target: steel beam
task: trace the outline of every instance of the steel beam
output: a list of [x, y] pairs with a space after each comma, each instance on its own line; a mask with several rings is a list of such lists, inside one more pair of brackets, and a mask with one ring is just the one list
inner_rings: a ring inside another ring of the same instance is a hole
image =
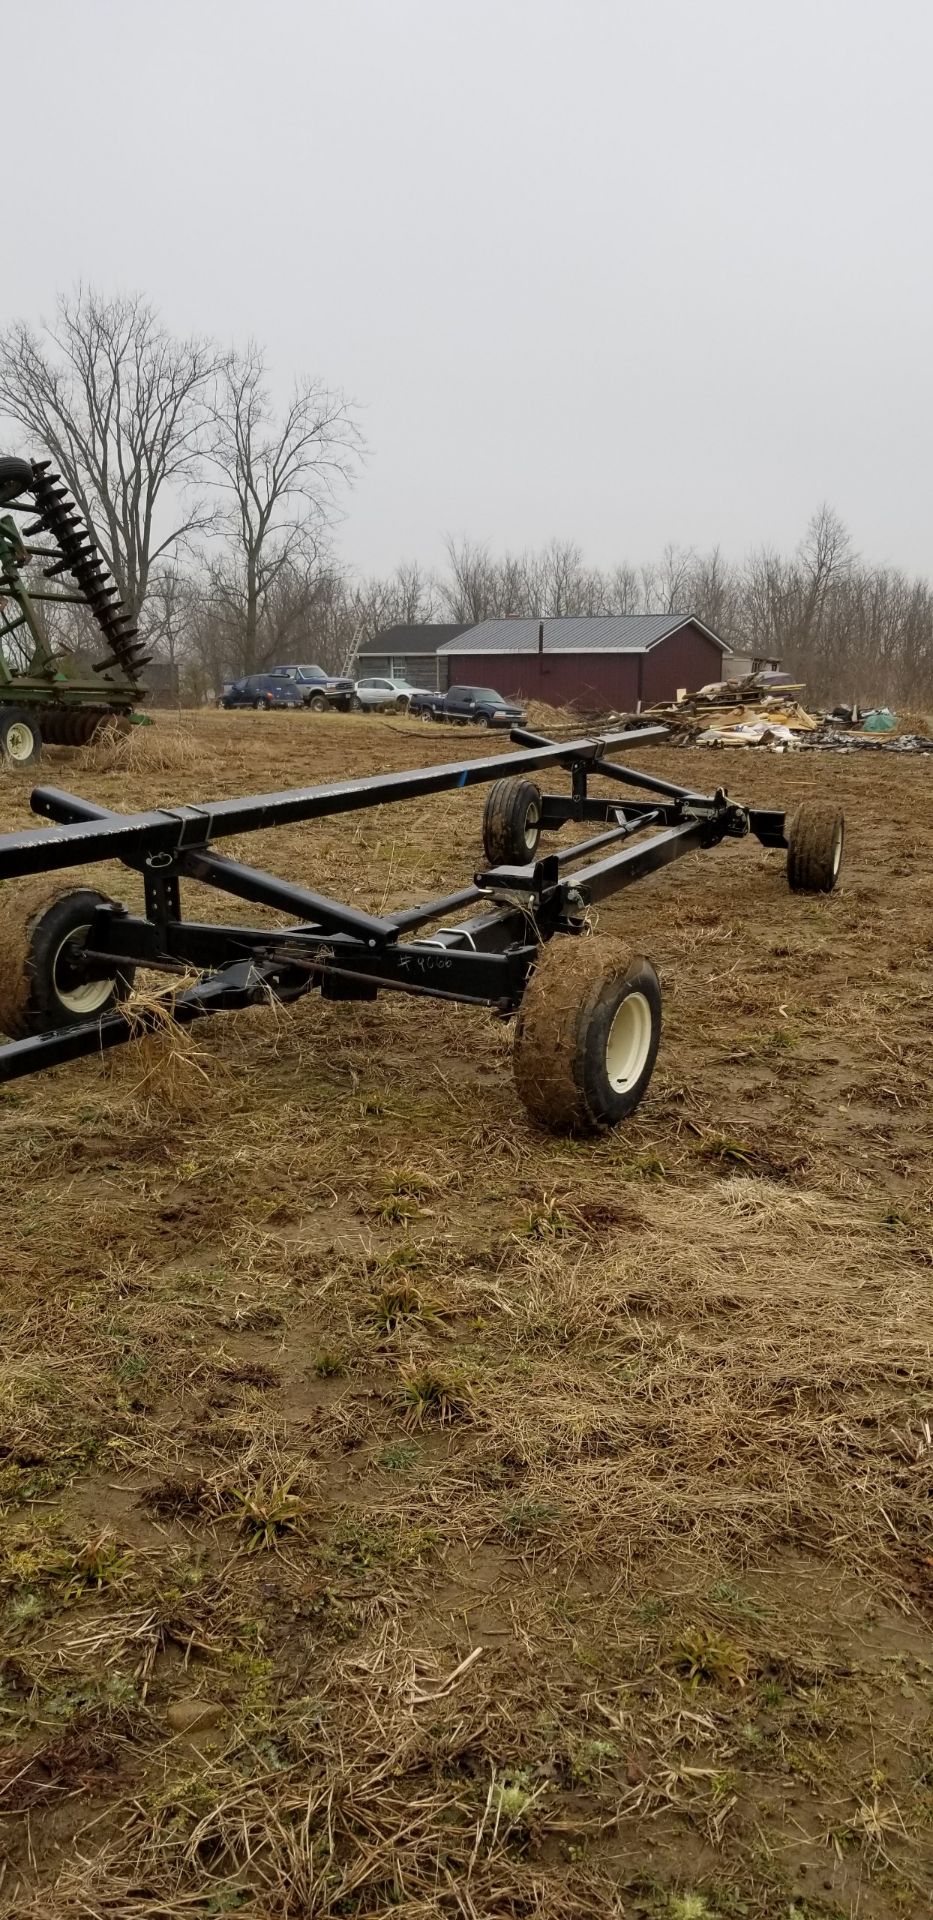
[[[606, 760], [601, 753], [586, 766], [589, 773], [602, 775], [636, 789], [661, 794], [686, 801], [710, 798], [661, 778], [646, 776], [629, 767]], [[640, 741], [668, 736], [668, 728], [646, 728], [608, 737], [601, 743], [603, 747], [623, 743], [628, 746], [638, 745]], [[512, 740], [530, 747], [542, 744], [543, 737], [525, 729], [514, 728], [510, 736]]]
[[[150, 1006], [134, 1007], [131, 1016], [117, 1010], [99, 1019], [0, 1045], [0, 1084], [29, 1074], [105, 1051], [138, 1038], [161, 1025], [160, 1009]], [[244, 1007], [269, 998], [264, 970], [245, 960], [176, 997], [170, 1003], [172, 1019], [182, 1026], [215, 1012]]]
[[[479, 760], [453, 763], [315, 787], [293, 789], [239, 799], [83, 821], [72, 818], [72, 824], [0, 835], [0, 879], [116, 858], [133, 865], [140, 855], [179, 853], [214, 839], [362, 809], [489, 782], [505, 775], [518, 775], [596, 755], [625, 736], [613, 734], [604, 740], [582, 739]], [[50, 789], [36, 788], [30, 799], [34, 811], [57, 821], [59, 807], [74, 799]]]

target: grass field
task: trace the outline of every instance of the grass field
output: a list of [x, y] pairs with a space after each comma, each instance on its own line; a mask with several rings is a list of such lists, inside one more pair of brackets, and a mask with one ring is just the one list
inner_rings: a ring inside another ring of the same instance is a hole
[[[511, 1085], [509, 1027], [483, 1011], [396, 998], [242, 1013], [0, 1090], [0, 1504], [2, 1913], [20, 1920], [176, 1920], [234, 1913], [256, 1920], [343, 1916], [706, 1920], [927, 1915], [933, 1856], [933, 826], [929, 763], [909, 757], [730, 755], [642, 749], [660, 773], [778, 807], [829, 794], [846, 808], [850, 836], [842, 889], [830, 898], [790, 894], [781, 857], [747, 840], [683, 862], [603, 907], [599, 925], [655, 959], [665, 987], [665, 1032], [654, 1082], [634, 1124], [594, 1144], [533, 1133]], [[50, 752], [42, 777], [120, 807], [195, 800], [497, 749], [444, 730], [362, 717], [212, 714], [167, 721], [109, 757]], [[228, 843], [224, 849], [376, 910], [461, 885], [479, 862], [482, 789]], [[0, 783], [1, 826], [28, 822], [28, 780]], [[222, 898], [191, 887], [190, 911], [217, 918]], [[106, 869], [106, 885], [133, 902], [134, 877]]]

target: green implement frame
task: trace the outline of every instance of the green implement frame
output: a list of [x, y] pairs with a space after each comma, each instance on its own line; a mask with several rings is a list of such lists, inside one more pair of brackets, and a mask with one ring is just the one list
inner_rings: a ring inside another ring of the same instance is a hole
[[[88, 742], [105, 720], [129, 723], [144, 693], [139, 676], [149, 660], [93, 535], [50, 462], [1, 457], [0, 462], [0, 758], [29, 764], [38, 757], [42, 741], [74, 746]], [[102, 658], [83, 668], [69, 652], [56, 648], [47, 631], [42, 605], [87, 607], [107, 646]]]

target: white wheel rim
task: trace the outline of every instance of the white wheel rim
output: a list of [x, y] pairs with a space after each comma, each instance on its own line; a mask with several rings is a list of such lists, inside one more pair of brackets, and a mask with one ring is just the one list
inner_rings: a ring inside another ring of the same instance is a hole
[[25, 722], [13, 722], [6, 735], [5, 751], [8, 758], [13, 761], [21, 762], [29, 760], [34, 748], [35, 738], [32, 730]]
[[540, 820], [540, 810], [536, 802], [531, 802], [525, 815], [524, 839], [525, 845], [529, 852], [534, 852], [539, 834]]
[[644, 1070], [649, 1056], [652, 1040], [652, 1012], [646, 996], [640, 992], [632, 992], [621, 1002], [612, 1021], [606, 1044], [606, 1071], [612, 1090], [623, 1094], [636, 1084]]
[[90, 931], [90, 923], [71, 931], [61, 942], [55, 954], [52, 973], [56, 998], [60, 1005], [68, 1012], [76, 1015], [89, 1016], [101, 1010], [112, 997], [114, 986], [114, 976], [90, 979], [68, 988], [63, 987], [59, 980], [59, 965], [68, 948], [83, 945]]

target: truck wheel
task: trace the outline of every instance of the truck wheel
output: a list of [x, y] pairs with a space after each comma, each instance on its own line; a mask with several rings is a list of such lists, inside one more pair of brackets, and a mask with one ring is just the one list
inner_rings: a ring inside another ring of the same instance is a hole
[[513, 1059], [516, 1087], [531, 1119], [551, 1132], [593, 1132], [616, 1125], [635, 1111], [651, 1080], [661, 1035], [661, 992], [657, 973], [647, 958], [629, 958], [621, 942], [605, 936], [557, 937], [540, 954], [519, 1010]]
[[310, 696], [307, 704], [310, 710], [317, 712], [326, 712], [328, 703], [324, 696], [320, 694]]
[[489, 792], [484, 809], [483, 824], [483, 843], [486, 856], [491, 865], [528, 864], [535, 856], [541, 832], [541, 792], [533, 781], [522, 778], [505, 778], [494, 783]]
[[132, 987], [135, 967], [124, 963], [89, 977], [75, 965], [75, 957], [87, 936], [95, 909], [112, 904], [108, 897], [92, 889], [55, 888], [45, 876], [31, 887], [3, 887], [0, 904], [0, 1028], [14, 1039], [43, 1033], [97, 1019], [126, 999]]
[[799, 808], [791, 821], [788, 836], [787, 878], [790, 888], [795, 891], [829, 893], [836, 887], [842, 863], [844, 847], [844, 813], [828, 805], [814, 804]]
[[36, 720], [24, 711], [15, 709], [0, 710], [0, 758], [12, 767], [24, 768], [33, 764], [40, 758], [42, 743], [40, 728]]

